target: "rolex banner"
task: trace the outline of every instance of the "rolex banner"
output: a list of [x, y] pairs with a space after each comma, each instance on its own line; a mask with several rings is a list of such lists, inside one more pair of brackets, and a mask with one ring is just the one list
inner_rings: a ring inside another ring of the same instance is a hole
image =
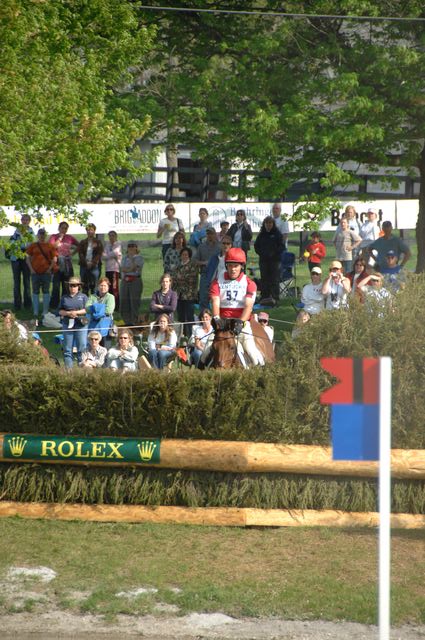
[[45, 462], [65, 462], [128, 463], [143, 463], [156, 464], [160, 462], [160, 439], [146, 439], [102, 437], [71, 437], [41, 436], [13, 434], [5, 434], [2, 439], [2, 448], [0, 443], [0, 458], [7, 460], [23, 461], [27, 460]]

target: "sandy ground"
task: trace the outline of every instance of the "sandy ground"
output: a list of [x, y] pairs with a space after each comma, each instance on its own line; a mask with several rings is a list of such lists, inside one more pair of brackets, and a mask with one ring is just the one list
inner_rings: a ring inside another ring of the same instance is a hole
[[[124, 640], [137, 637], [147, 640], [278, 640], [372, 640], [378, 639], [378, 631], [377, 627], [351, 623], [338, 623], [318, 621], [303, 622], [274, 619], [237, 619], [221, 614], [193, 614], [182, 617], [128, 616], [119, 616], [114, 623], [106, 624], [102, 618], [94, 615], [76, 615], [58, 610], [40, 614], [22, 613], [0, 616], [1, 640], [51, 640], [55, 639], [82, 640]], [[403, 626], [391, 631], [391, 640], [425, 640], [425, 627]]]

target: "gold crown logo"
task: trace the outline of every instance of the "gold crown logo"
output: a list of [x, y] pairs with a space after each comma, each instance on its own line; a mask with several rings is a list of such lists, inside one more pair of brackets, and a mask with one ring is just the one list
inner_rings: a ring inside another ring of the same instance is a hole
[[9, 445], [11, 453], [14, 457], [18, 457], [22, 456], [25, 447], [27, 443], [27, 441], [24, 437], [20, 436], [16, 437], [12, 437], [9, 443]]
[[140, 445], [139, 443], [137, 446], [140, 456], [143, 461], [149, 461], [151, 460], [155, 450], [157, 446], [157, 443], [150, 441], [145, 441]]

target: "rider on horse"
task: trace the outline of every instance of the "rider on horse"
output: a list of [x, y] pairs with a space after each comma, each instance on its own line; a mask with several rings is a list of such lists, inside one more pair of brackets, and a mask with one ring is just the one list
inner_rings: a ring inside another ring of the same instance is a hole
[[239, 248], [232, 248], [227, 251], [225, 258], [226, 272], [213, 281], [210, 288], [213, 318], [213, 325], [216, 330], [224, 329], [229, 320], [232, 320], [233, 332], [237, 339], [239, 345], [241, 345], [253, 364], [264, 365], [264, 357], [256, 346], [249, 321], [251, 316], [255, 300], [257, 287], [255, 283], [244, 273], [246, 262], [245, 252]]

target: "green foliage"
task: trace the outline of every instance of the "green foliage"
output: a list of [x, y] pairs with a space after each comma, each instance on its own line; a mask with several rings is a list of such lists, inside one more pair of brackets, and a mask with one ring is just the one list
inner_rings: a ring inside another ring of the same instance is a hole
[[6, 328], [2, 317], [0, 317], [0, 365], [7, 363], [13, 362], [17, 365], [36, 366], [44, 366], [48, 372], [51, 368], [46, 365], [46, 359], [41, 350], [33, 344], [32, 340], [28, 341], [24, 341], [20, 338], [19, 331], [16, 325], [12, 325], [10, 330]]
[[73, 216], [75, 203], [89, 199], [100, 191], [110, 191], [120, 180], [112, 174], [118, 169], [130, 169], [136, 174], [146, 171], [147, 163], [144, 159], [138, 168], [133, 167], [129, 151], [136, 140], [145, 134], [150, 119], [139, 120], [130, 116], [123, 105], [116, 105], [112, 99], [117, 91], [130, 82], [137, 65], [151, 46], [152, 31], [139, 24], [136, 10], [132, 3], [113, 0], [46, 2], [15, 0], [3, 0], [0, 14], [0, 75], [2, 79], [0, 103], [0, 139], [2, 150], [0, 162], [0, 205], [13, 204], [21, 208], [33, 208], [41, 214], [41, 207]]
[[[377, 511], [377, 481], [346, 478], [303, 476], [284, 474], [237, 474], [213, 472], [174, 471], [158, 469], [119, 469], [83, 468], [21, 464], [10, 465], [3, 463], [0, 467], [0, 489], [3, 500], [97, 504], [167, 505], [197, 507], [228, 507], [278, 509], [334, 509], [348, 511]], [[394, 481], [392, 491], [392, 512], [397, 513], [425, 513], [425, 483], [418, 481]]]

